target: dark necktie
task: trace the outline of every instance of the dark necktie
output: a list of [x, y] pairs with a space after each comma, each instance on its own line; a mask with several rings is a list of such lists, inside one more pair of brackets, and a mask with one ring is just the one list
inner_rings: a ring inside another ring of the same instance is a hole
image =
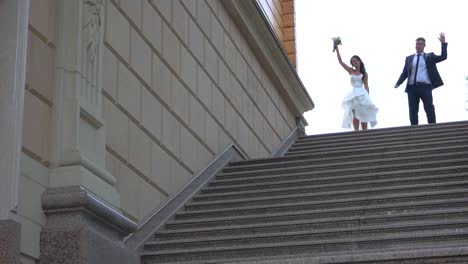
[[418, 70], [419, 61], [420, 57], [421, 54], [417, 54], [417, 61], [415, 71], [414, 77], [414, 81], [413, 84], [416, 85], [417, 76]]

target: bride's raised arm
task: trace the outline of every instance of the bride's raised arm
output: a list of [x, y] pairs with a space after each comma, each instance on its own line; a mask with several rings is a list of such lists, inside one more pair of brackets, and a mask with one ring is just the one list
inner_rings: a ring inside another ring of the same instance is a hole
[[342, 61], [342, 60], [338, 46], [335, 47], [335, 48], [337, 56], [338, 61], [343, 68], [350, 74], [352, 74], [353, 70], [352, 68], [347, 65], [347, 64]]

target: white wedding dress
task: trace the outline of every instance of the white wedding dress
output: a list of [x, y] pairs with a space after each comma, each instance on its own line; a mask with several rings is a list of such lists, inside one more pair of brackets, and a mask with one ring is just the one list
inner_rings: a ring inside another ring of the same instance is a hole
[[347, 94], [343, 100], [342, 105], [344, 109], [344, 116], [343, 120], [342, 127], [347, 129], [352, 127], [353, 117], [353, 109], [356, 117], [360, 122], [369, 122], [373, 128], [377, 123], [376, 115], [378, 111], [378, 109], [372, 102], [367, 91], [363, 88], [362, 74], [356, 75], [351, 74], [351, 91]]

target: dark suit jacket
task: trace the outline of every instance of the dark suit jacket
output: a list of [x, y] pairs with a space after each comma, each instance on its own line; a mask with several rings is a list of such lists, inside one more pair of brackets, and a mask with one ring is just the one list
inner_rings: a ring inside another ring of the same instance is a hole
[[[444, 84], [436, 67], [436, 63], [443, 61], [447, 58], [447, 43], [442, 43], [442, 48], [441, 55], [439, 56], [432, 53], [425, 53], [425, 59], [427, 71], [432, 84], [432, 89], [442, 86]], [[399, 86], [409, 77], [412, 69], [412, 65], [413, 59], [415, 55], [414, 54], [407, 57], [406, 58], [404, 67], [402, 72], [396, 84]], [[405, 91], [407, 92], [408, 88], [408, 81]]]

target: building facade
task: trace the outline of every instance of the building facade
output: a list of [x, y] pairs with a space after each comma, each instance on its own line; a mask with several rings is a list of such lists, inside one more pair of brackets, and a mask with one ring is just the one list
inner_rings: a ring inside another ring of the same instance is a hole
[[[0, 192], [0, 258], [15, 263], [66, 263], [53, 258], [70, 249], [50, 245], [71, 243], [80, 248], [82, 241], [92, 240], [98, 244], [112, 243], [110, 253], [123, 247], [122, 240], [134, 232], [160, 207], [229, 146], [235, 146], [245, 158], [269, 157], [297, 127], [306, 124], [302, 113], [313, 108], [313, 103], [295, 72], [294, 21], [293, 1], [270, 0], [6, 0], [0, 2], [0, 27], [5, 37], [0, 43], [1, 84], [0, 88], [2, 172]], [[67, 263], [75, 263], [72, 256]]]
[[294, 0], [258, 0], [257, 2], [261, 8], [263, 13], [266, 17], [279, 40], [283, 45], [283, 47], [289, 58], [293, 66], [297, 68], [296, 61], [296, 53], [295, 30], [295, 23]]

